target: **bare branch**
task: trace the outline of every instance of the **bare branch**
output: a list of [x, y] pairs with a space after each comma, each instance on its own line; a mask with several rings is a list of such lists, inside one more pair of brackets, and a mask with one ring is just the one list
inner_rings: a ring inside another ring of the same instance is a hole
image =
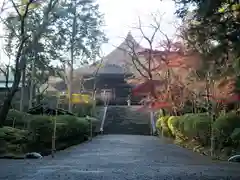
[[15, 10], [15, 8], [19, 8], [27, 5], [21, 4], [18, 5], [15, 3], [16, 6], [15, 7], [12, 5], [11, 5], [7, 7], [6, 8], [7, 2], [7, 0], [4, 0], [1, 7], [0, 14], [7, 10], [14, 8]]
[[152, 42], [150, 38], [147, 37], [143, 31], [142, 23], [140, 18], [138, 15], [138, 25], [139, 27], [138, 28], [140, 31], [144, 39], [147, 40], [151, 48], [152, 45]]
[[138, 67], [138, 65], [147, 73], [149, 72], [149, 68], [148, 70], [142, 62], [141, 64], [141, 60], [140, 62], [137, 52], [136, 51], [137, 46], [136, 48], [134, 42], [132, 42], [128, 40], [125, 42], [127, 42], [127, 46], [129, 47], [131, 51], [127, 53], [131, 56], [133, 64], [138, 72], [140, 73], [140, 75], [146, 78], [148, 77], [145, 75], [144, 74]]
[[[15, 3], [14, 0], [11, 0], [11, 2], [13, 6], [19, 17], [21, 17], [21, 15], [18, 9], [18, 7]], [[26, 8], [24, 14], [25, 15], [27, 11], [28, 8]], [[29, 0], [29, 2], [30, 2], [30, 1]]]
[[[38, 90], [39, 93], [32, 98], [34, 99], [38, 96], [42, 96], [40, 95], [44, 94], [44, 92], [48, 89], [49, 85], [47, 82], [47, 86], [40, 92], [40, 90]], [[45, 83], [46, 85], [47, 80]]]
[[0, 14], [4, 11], [4, 8], [6, 4], [6, 0], [4, 0], [2, 3], [1, 7]]
[[18, 37], [18, 35], [16, 31], [13, 27], [14, 26], [10, 26], [5, 19], [0, 16], [0, 21], [9, 29], [14, 33], [14, 35]]

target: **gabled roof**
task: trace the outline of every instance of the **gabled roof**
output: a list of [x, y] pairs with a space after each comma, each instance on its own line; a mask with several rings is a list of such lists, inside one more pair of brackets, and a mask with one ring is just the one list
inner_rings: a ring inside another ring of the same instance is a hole
[[[110, 53], [106, 56], [103, 58], [103, 62], [99, 69], [98, 74], [103, 74], [107, 75], [108, 74], [123, 75], [130, 74], [132, 73], [132, 69], [130, 69], [130, 67], [132, 63], [132, 57], [128, 54], [133, 52], [133, 49], [136, 53], [142, 51], [146, 49], [139, 45], [132, 35], [130, 31], [126, 37], [124, 41]], [[84, 75], [94, 75], [98, 68], [99, 61], [94, 64], [84, 66], [80, 68], [74, 70], [74, 77], [78, 77]], [[57, 81], [58, 79], [53, 78], [55, 82], [54, 84], [52, 88], [56, 88], [58, 90], [62, 90], [66, 88], [66, 86], [63, 81]]]
[[131, 33], [132, 32], [129, 32], [126, 37], [124, 41], [109, 54], [104, 58], [104, 63], [107, 64], [115, 64], [119, 65], [120, 64], [124, 64], [128, 62], [130, 63], [131, 61], [131, 56], [128, 54], [131, 53], [134, 51], [137, 52], [144, 50], [146, 48], [144, 48], [138, 43], [136, 41], [133, 37]]
[[[132, 63], [131, 56], [128, 54], [133, 52], [134, 51], [139, 52], [145, 49], [139, 45], [133, 37], [131, 33], [132, 32], [129, 32], [126, 37], [124, 41], [110, 53], [106, 56], [103, 59], [103, 64], [100, 68], [98, 72], [100, 74], [121, 74], [128, 73], [130, 72], [126, 69], [127, 65]], [[82, 74], [87, 75], [94, 74], [98, 67], [95, 65], [89, 65], [76, 69], [75, 72], [77, 74]], [[97, 64], [99, 63], [94, 63]]]

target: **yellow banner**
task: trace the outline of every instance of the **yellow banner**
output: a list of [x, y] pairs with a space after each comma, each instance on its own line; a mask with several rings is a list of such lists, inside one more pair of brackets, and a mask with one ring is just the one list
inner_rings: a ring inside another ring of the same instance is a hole
[[[85, 104], [83, 103], [87, 104], [92, 102], [92, 99], [90, 95], [86, 94], [74, 93], [76, 94], [72, 94], [72, 103], [75, 104]], [[55, 96], [58, 96], [59, 100], [62, 102], [70, 100], [69, 99], [69, 94], [59, 94]]]
[[72, 103], [75, 104], [86, 103], [87, 104], [91, 102], [91, 98], [90, 95], [84, 94], [72, 94]]

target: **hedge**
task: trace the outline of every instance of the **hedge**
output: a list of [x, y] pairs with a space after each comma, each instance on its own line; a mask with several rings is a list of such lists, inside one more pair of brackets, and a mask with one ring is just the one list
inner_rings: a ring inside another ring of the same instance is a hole
[[[31, 115], [13, 110], [9, 113], [9, 117], [5, 125], [10, 125], [0, 128], [0, 154], [12, 152], [19, 153], [34, 152], [40, 152], [44, 155], [50, 153], [51, 148], [52, 138], [54, 123], [54, 117], [45, 115]], [[56, 117], [56, 149], [63, 149], [72, 145], [80, 143], [87, 139], [90, 133], [90, 123], [92, 120], [92, 127], [94, 132], [96, 128], [101, 123], [97, 119], [73, 116], [69, 115], [62, 115]], [[15, 128], [11, 127], [12, 125], [11, 117], [15, 119]], [[16, 151], [13, 150], [16, 149]]]
[[[213, 125], [214, 131], [217, 143], [220, 149], [221, 148], [225, 146], [230, 146], [234, 143], [231, 141], [239, 141], [236, 139], [238, 130], [236, 129], [240, 128], [240, 117], [234, 112], [229, 112], [217, 118], [216, 122]], [[231, 138], [232, 137], [234, 138]]]
[[170, 137], [172, 136], [171, 132], [169, 131], [168, 124], [168, 120], [169, 116], [164, 116], [160, 117], [157, 121], [156, 126], [158, 130], [158, 132], [162, 132], [160, 133], [165, 136]]
[[180, 124], [179, 128], [180, 132], [188, 138], [191, 139], [196, 139], [202, 143], [203, 144], [207, 144], [209, 140], [210, 136], [211, 119], [210, 118], [206, 113], [200, 113], [198, 114], [186, 114], [179, 118], [180, 122], [179, 124]]
[[[198, 141], [201, 145], [206, 146], [210, 145], [211, 129], [211, 119], [207, 113], [199, 113], [197, 114], [189, 113], [182, 116], [170, 116], [172, 117], [167, 116], [159, 118], [156, 125], [159, 132], [163, 132], [164, 135], [169, 137], [169, 135], [175, 138], [179, 138], [185, 140], [190, 140], [194, 139]], [[212, 125], [215, 139], [219, 149], [223, 148], [227, 146], [234, 146], [232, 145], [240, 146], [240, 118], [235, 112], [231, 112], [219, 116], [216, 120]]]
[[240, 140], [240, 128], [235, 128], [230, 137], [231, 137], [231, 139], [235, 142], [239, 144]]
[[19, 128], [25, 128], [23, 129], [27, 128], [28, 125], [30, 120], [31, 120], [31, 115], [24, 112], [22, 112], [12, 109], [10, 109], [6, 120], [4, 125], [7, 126], [9, 126]]
[[[81, 142], [85, 140], [88, 136], [89, 134], [89, 126], [88, 121], [84, 118], [79, 118], [74, 116], [64, 115], [62, 116], [58, 116], [56, 119], [56, 123], [57, 127], [56, 132], [56, 144], [63, 143], [70, 144], [70, 145], [75, 143], [76, 142]], [[30, 124], [30, 130], [29, 128], [30, 138], [29, 149], [32, 151], [43, 151], [50, 150], [51, 148], [52, 137], [53, 131], [53, 127], [54, 117], [37, 115], [39, 116], [33, 116], [33, 118]]]
[[177, 128], [179, 125], [179, 117], [175, 116], [172, 116], [168, 118], [168, 120], [167, 124], [170, 131], [173, 136], [176, 136], [178, 133], [178, 129]]
[[26, 146], [26, 145], [28, 141], [28, 131], [24, 130], [22, 130], [10, 127], [2, 127], [4, 128], [0, 128], [0, 154], [9, 153], [18, 153], [25, 152], [27, 147]]

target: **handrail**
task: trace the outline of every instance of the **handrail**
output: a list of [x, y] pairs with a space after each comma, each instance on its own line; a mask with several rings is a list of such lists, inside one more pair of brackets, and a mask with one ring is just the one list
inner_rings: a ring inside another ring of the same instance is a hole
[[154, 112], [152, 110], [150, 113], [150, 117], [151, 131], [151, 135], [154, 135], [156, 132], [155, 120], [154, 116]]
[[107, 109], [108, 107], [107, 104], [104, 108], [104, 112], [102, 122], [101, 123], [100, 132], [103, 133], [103, 129], [106, 117]]

